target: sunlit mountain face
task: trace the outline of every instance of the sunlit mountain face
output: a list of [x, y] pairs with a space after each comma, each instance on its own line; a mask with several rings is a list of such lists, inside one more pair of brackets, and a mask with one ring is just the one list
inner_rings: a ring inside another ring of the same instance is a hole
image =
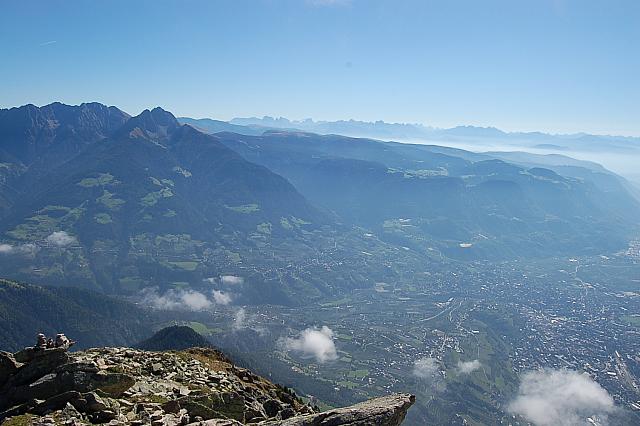
[[[248, 367], [277, 378], [327, 404], [342, 405], [382, 394], [384, 389], [417, 393], [418, 397], [406, 420], [410, 424], [449, 424], [468, 417], [490, 425], [515, 415], [530, 419], [530, 382], [560, 394], [574, 381], [586, 390], [580, 401], [599, 395], [597, 408], [580, 402], [574, 412], [633, 424], [633, 412], [615, 409], [612, 398], [632, 404], [637, 361], [622, 354], [635, 350], [633, 310], [637, 299], [632, 280], [638, 257], [638, 201], [632, 183], [601, 165], [565, 156], [510, 152], [474, 152], [444, 146], [393, 142], [221, 122], [180, 119], [158, 107], [135, 116], [95, 103], [72, 106], [57, 103], [41, 107], [27, 106], [0, 111], [2, 170], [1, 275], [17, 280], [4, 283], [8, 329], [54, 328], [57, 321], [75, 331], [74, 320], [96, 317], [86, 344], [133, 343], [168, 321], [189, 325]], [[19, 320], [30, 299], [70, 313], [60, 318], [49, 311], [40, 322]], [[18, 345], [25, 339], [14, 332], [4, 339]], [[589, 345], [595, 335], [603, 344], [596, 349]]]
[[[159, 108], [131, 117], [116, 108], [91, 103], [76, 107], [54, 104], [41, 108], [29, 106], [2, 111], [6, 129], [2, 147], [4, 159], [3, 222], [4, 243], [17, 259], [5, 267], [18, 277], [38, 281], [57, 273], [61, 281], [128, 295], [148, 287], [170, 288], [172, 282], [197, 282], [224, 273], [225, 262], [263, 267], [270, 261], [290, 262], [301, 256], [317, 256], [337, 236], [353, 252], [360, 244], [375, 244], [382, 251], [400, 247], [414, 252], [415, 259], [437, 256], [453, 260], [504, 260], [528, 257], [543, 258], [624, 250], [637, 229], [637, 202], [624, 179], [596, 164], [529, 155], [481, 154], [447, 148], [285, 131], [267, 131], [258, 137], [227, 132], [210, 134], [178, 122], [172, 114]], [[358, 284], [331, 287], [336, 293]]]

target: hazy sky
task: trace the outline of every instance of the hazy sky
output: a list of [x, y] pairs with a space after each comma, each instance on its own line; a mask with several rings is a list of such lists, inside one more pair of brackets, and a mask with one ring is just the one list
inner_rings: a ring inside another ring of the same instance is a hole
[[0, 0], [0, 108], [30, 103], [97, 101], [118, 106], [131, 114], [159, 104], [179, 115], [227, 119], [237, 116], [268, 115], [294, 118], [379, 120], [422, 123], [442, 127], [464, 124], [489, 125], [509, 130], [532, 130], [640, 135], [640, 1], [592, 0], [441, 0], [154, 0], [146, 1]]

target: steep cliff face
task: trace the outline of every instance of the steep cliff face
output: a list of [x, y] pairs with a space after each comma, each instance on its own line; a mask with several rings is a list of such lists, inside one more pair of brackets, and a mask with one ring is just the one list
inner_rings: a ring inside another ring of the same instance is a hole
[[346, 408], [319, 413], [290, 391], [235, 365], [221, 353], [213, 349], [197, 348], [168, 352], [150, 352], [126, 348], [102, 348], [73, 353], [58, 348], [20, 351], [14, 354], [0, 351], [0, 421], [4, 425], [33, 424], [66, 424], [73, 425], [101, 423], [139, 425], [184, 425], [188, 424], [229, 425], [252, 424], [297, 426], [336, 425], [399, 425], [415, 399], [412, 395], [398, 394], [372, 400]]

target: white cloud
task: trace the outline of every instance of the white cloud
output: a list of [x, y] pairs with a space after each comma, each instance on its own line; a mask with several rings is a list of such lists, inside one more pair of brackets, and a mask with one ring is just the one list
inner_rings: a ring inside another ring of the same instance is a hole
[[176, 310], [201, 311], [211, 307], [213, 302], [207, 298], [204, 294], [194, 290], [176, 290], [172, 289], [160, 295], [157, 288], [146, 288], [141, 292], [142, 299], [142, 303], [155, 309], [164, 310]]
[[40, 249], [40, 247], [35, 244], [31, 243], [27, 243], [21, 245], [17, 247], [17, 251], [21, 254], [25, 255], [26, 256], [35, 256], [35, 255]]
[[508, 405], [508, 409], [511, 413], [520, 415], [530, 422], [538, 426], [574, 426], [586, 424], [588, 417], [598, 417], [601, 421], [606, 419], [608, 413], [614, 410], [614, 401], [607, 391], [585, 374], [569, 370], [561, 370], [546, 369], [524, 373], [522, 377], [517, 397]]
[[60, 247], [64, 247], [68, 246], [77, 242], [76, 238], [70, 235], [64, 231], [55, 231], [46, 238], [46, 241], [51, 244]]
[[254, 331], [262, 337], [264, 337], [270, 334], [269, 329], [263, 326], [251, 325], [256, 323], [256, 315], [252, 315], [248, 313], [245, 308], [238, 308], [234, 311], [232, 325], [232, 330], [236, 332], [245, 329], [250, 329]]
[[244, 282], [244, 278], [238, 276], [230, 275], [222, 275], [220, 278], [222, 284], [232, 285], [236, 285], [243, 284]]
[[413, 375], [421, 379], [434, 379], [437, 375], [439, 371], [437, 360], [434, 358], [424, 357], [419, 359], [414, 362]]
[[244, 308], [240, 308], [234, 313], [233, 328], [235, 330], [239, 330], [245, 327], [246, 317], [246, 311]]
[[481, 366], [481, 364], [479, 360], [475, 360], [471, 361], [459, 361], [457, 366], [459, 374], [469, 374], [474, 371], [479, 369]]
[[324, 326], [320, 329], [314, 328], [308, 328], [302, 331], [298, 338], [286, 338], [283, 342], [284, 348], [289, 351], [301, 352], [303, 356], [314, 357], [320, 363], [337, 359], [337, 353], [333, 337], [333, 332], [328, 326]]
[[180, 297], [185, 306], [194, 311], [200, 311], [210, 307], [212, 302], [203, 294], [199, 292], [190, 290], [182, 293]]
[[32, 243], [27, 243], [16, 246], [10, 244], [6, 244], [2, 243], [0, 246], [0, 255], [4, 255], [17, 254], [27, 256], [34, 256], [38, 252], [40, 248], [36, 245]]
[[214, 300], [216, 304], [225, 305], [226, 305], [230, 304], [232, 300], [232, 296], [228, 293], [225, 293], [221, 291], [215, 290], [212, 291], [212, 292]]

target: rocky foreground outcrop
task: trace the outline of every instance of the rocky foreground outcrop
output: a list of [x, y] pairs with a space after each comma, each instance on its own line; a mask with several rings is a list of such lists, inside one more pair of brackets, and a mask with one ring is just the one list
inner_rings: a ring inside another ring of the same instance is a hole
[[124, 348], [102, 348], [73, 353], [58, 348], [42, 350], [29, 349], [13, 354], [0, 351], [0, 421], [3, 426], [30, 424], [56, 424], [79, 425], [83, 424], [176, 425], [198, 424], [223, 426], [245, 424], [298, 426], [377, 425], [399, 425], [415, 398], [411, 395], [399, 394], [371, 400], [350, 407], [319, 413], [305, 403], [292, 392], [231, 363], [224, 355], [213, 349], [194, 348], [176, 352], [150, 352]]
[[415, 396], [408, 394], [395, 394], [370, 400], [352, 406], [309, 415], [305, 415], [288, 419], [283, 421], [269, 422], [263, 423], [267, 425], [298, 426], [322, 426], [345, 425], [375, 425], [396, 426], [401, 424], [405, 416], [407, 411], [415, 401]]

